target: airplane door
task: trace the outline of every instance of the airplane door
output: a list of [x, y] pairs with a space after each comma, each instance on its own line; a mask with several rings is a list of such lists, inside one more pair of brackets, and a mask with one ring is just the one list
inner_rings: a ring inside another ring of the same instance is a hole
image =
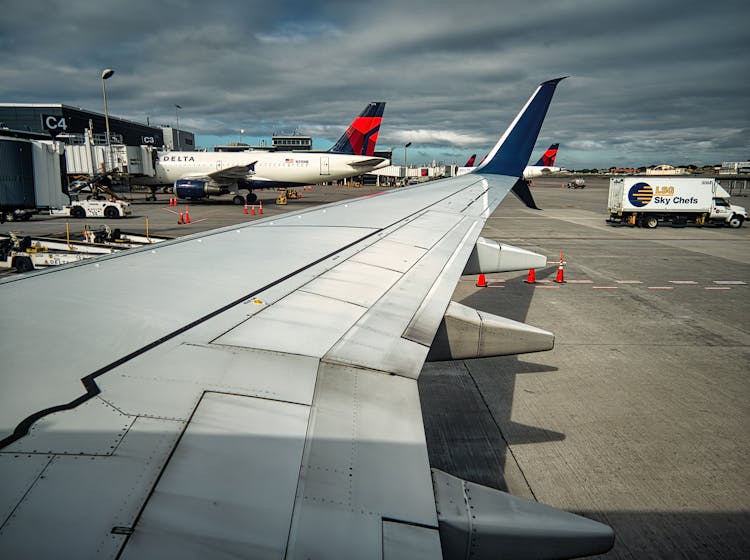
[[323, 175], [329, 175], [330, 173], [329, 158], [328, 156], [321, 156], [320, 159], [320, 174]]

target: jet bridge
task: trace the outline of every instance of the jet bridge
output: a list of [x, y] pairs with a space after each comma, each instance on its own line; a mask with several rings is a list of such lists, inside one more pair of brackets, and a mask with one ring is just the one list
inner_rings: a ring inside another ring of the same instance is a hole
[[68, 174], [93, 175], [97, 173], [114, 171], [133, 176], [142, 176], [151, 177], [155, 176], [155, 164], [157, 151], [151, 146], [101, 145], [66, 145], [65, 150], [66, 165]]

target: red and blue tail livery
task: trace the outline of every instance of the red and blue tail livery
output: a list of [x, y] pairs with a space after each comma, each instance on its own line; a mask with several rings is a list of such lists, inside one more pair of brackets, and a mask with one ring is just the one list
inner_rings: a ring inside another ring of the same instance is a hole
[[348, 154], [362, 156], [373, 156], [385, 106], [385, 102], [371, 102], [353, 122], [332, 148], [328, 151], [332, 153]]
[[535, 166], [542, 167], [553, 167], [557, 154], [559, 146], [559, 143], [555, 143], [550, 146], [535, 164]]
[[463, 167], [474, 167], [476, 158], [476, 154], [472, 154]]

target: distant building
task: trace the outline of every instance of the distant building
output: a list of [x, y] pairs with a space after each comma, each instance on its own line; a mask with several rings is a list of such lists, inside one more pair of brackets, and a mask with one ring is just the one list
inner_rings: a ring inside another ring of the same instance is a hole
[[750, 174], [750, 162], [723, 162], [719, 170], [719, 175], [731, 175], [746, 174]]
[[282, 151], [312, 151], [312, 137], [298, 134], [285, 135], [279, 134], [274, 134], [272, 137], [272, 144], [275, 150]]
[[677, 168], [673, 166], [666, 164], [660, 164], [662, 165], [651, 166], [646, 169], [646, 175], [680, 175], [685, 174], [685, 168]]
[[286, 135], [274, 134], [272, 137], [272, 142], [270, 146], [266, 145], [266, 141], [262, 140], [260, 145], [256, 146], [252, 146], [244, 143], [234, 142], [224, 145], [214, 147], [214, 152], [230, 152], [253, 151], [312, 151], [312, 136], [296, 134]]

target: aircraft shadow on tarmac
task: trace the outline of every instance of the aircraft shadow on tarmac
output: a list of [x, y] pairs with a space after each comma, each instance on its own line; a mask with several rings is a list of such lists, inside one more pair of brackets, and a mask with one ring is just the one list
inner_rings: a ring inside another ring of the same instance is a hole
[[[557, 368], [528, 361], [530, 355], [525, 355], [522, 362], [518, 356], [511, 356], [426, 364], [419, 379], [420, 396], [429, 456], [431, 466], [471, 481], [512, 493], [518, 492], [518, 485], [506, 479], [507, 473], [518, 469], [508, 447], [517, 444], [538, 443], [564, 440], [565, 434], [543, 428], [516, 423], [511, 420], [516, 375], [524, 373], [555, 372]], [[512, 308], [499, 313], [515, 320], [525, 321], [534, 290], [525, 290], [520, 297], [513, 299]], [[460, 303], [481, 310], [489, 311], [494, 306], [489, 302], [498, 295], [495, 289], [483, 289], [464, 299]], [[551, 270], [540, 273], [538, 280], [552, 274]]]

